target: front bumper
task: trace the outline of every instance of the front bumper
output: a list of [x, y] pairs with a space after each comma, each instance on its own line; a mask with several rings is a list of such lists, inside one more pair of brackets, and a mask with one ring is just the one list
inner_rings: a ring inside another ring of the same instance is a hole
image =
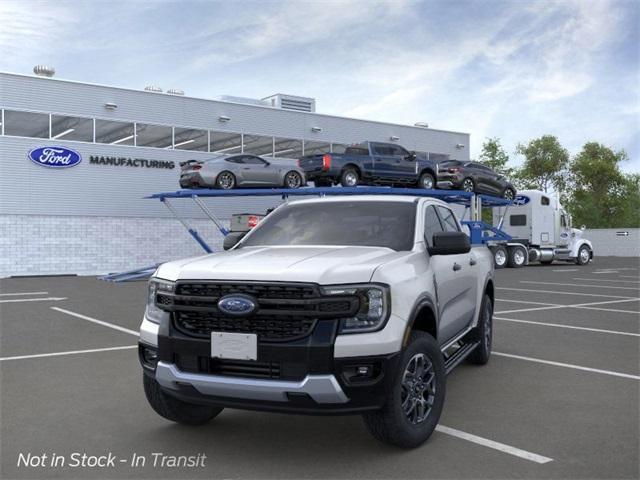
[[[228, 361], [211, 358], [211, 344], [209, 339], [186, 336], [172, 327], [170, 320], [161, 324], [157, 332], [157, 347], [150, 341], [150, 336], [141, 337], [140, 357], [144, 373], [157, 381], [166, 393], [188, 403], [211, 405], [221, 407], [289, 413], [320, 414], [353, 414], [382, 408], [391, 387], [399, 353], [354, 357], [334, 358], [334, 347], [337, 334], [337, 321], [323, 320], [318, 323], [310, 336], [295, 341], [274, 343], [258, 342], [258, 361]], [[157, 364], [151, 365], [144, 361], [144, 349], [157, 350]], [[361, 377], [355, 374], [357, 367], [369, 366], [371, 375]]]

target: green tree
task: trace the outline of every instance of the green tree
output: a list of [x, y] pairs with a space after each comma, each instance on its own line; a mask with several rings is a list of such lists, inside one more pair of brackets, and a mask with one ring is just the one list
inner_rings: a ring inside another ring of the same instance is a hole
[[493, 170], [506, 176], [510, 176], [513, 172], [512, 168], [507, 166], [509, 160], [509, 156], [502, 146], [499, 138], [495, 137], [491, 138], [487, 138], [483, 144], [481, 153], [479, 157], [480, 162]]
[[566, 171], [569, 161], [569, 152], [563, 148], [556, 137], [551, 135], [544, 135], [539, 138], [531, 140], [526, 144], [521, 144], [517, 146], [516, 152], [524, 156], [525, 160], [522, 168], [518, 170], [516, 177], [520, 187], [540, 189], [547, 193], [551, 188], [562, 192], [566, 183]]
[[572, 160], [569, 170], [569, 189], [566, 204], [573, 217], [576, 225], [584, 224], [592, 228], [637, 227], [640, 223], [640, 210], [639, 175], [624, 175], [620, 169], [620, 162], [627, 160], [627, 154], [622, 150], [615, 152], [608, 147], [596, 142], [588, 142]]

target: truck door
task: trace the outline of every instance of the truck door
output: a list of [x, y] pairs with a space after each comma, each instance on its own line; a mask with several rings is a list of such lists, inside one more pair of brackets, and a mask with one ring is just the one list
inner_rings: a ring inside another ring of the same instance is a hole
[[571, 229], [568, 215], [565, 211], [561, 210], [559, 212], [560, 217], [559, 222], [559, 227], [560, 231], [557, 240], [557, 246], [568, 246], [570, 242], [571, 238]]
[[412, 181], [417, 178], [417, 160], [413, 159], [407, 150], [400, 146], [391, 146], [394, 158], [395, 159], [392, 165], [393, 171], [393, 178], [405, 182]]
[[394, 154], [393, 146], [385, 144], [372, 143], [371, 146], [372, 154], [374, 161], [374, 177], [386, 181], [392, 180], [395, 175], [395, 170], [396, 158]]
[[[466, 328], [474, 318], [476, 307], [476, 298], [477, 284], [472, 265], [475, 261], [473, 251], [465, 254], [451, 255], [432, 255], [429, 260], [435, 277], [437, 306], [439, 317], [439, 343], [442, 344]], [[425, 239], [427, 245], [431, 245], [433, 234], [439, 231], [460, 231], [460, 227], [451, 210], [445, 207], [429, 205], [425, 211]]]

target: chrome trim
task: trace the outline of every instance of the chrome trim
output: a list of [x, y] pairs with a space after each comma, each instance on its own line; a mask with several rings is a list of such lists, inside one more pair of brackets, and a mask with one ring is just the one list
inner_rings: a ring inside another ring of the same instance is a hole
[[332, 404], [348, 402], [348, 398], [333, 375], [307, 375], [302, 381], [289, 381], [252, 379], [214, 375], [189, 373], [179, 370], [176, 365], [160, 361], [156, 368], [156, 379], [162, 387], [175, 390], [179, 388], [177, 384], [185, 384], [190, 385], [203, 395], [281, 402], [288, 402], [287, 393], [301, 393], [309, 395], [315, 402], [323, 404], [327, 403]]

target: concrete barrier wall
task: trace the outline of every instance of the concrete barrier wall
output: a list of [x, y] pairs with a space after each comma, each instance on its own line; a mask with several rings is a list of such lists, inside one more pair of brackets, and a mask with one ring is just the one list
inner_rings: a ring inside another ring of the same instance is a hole
[[594, 248], [594, 254], [596, 257], [605, 256], [633, 257], [640, 257], [640, 229], [626, 228], [620, 228], [616, 229], [587, 229], [583, 237], [591, 241]]

